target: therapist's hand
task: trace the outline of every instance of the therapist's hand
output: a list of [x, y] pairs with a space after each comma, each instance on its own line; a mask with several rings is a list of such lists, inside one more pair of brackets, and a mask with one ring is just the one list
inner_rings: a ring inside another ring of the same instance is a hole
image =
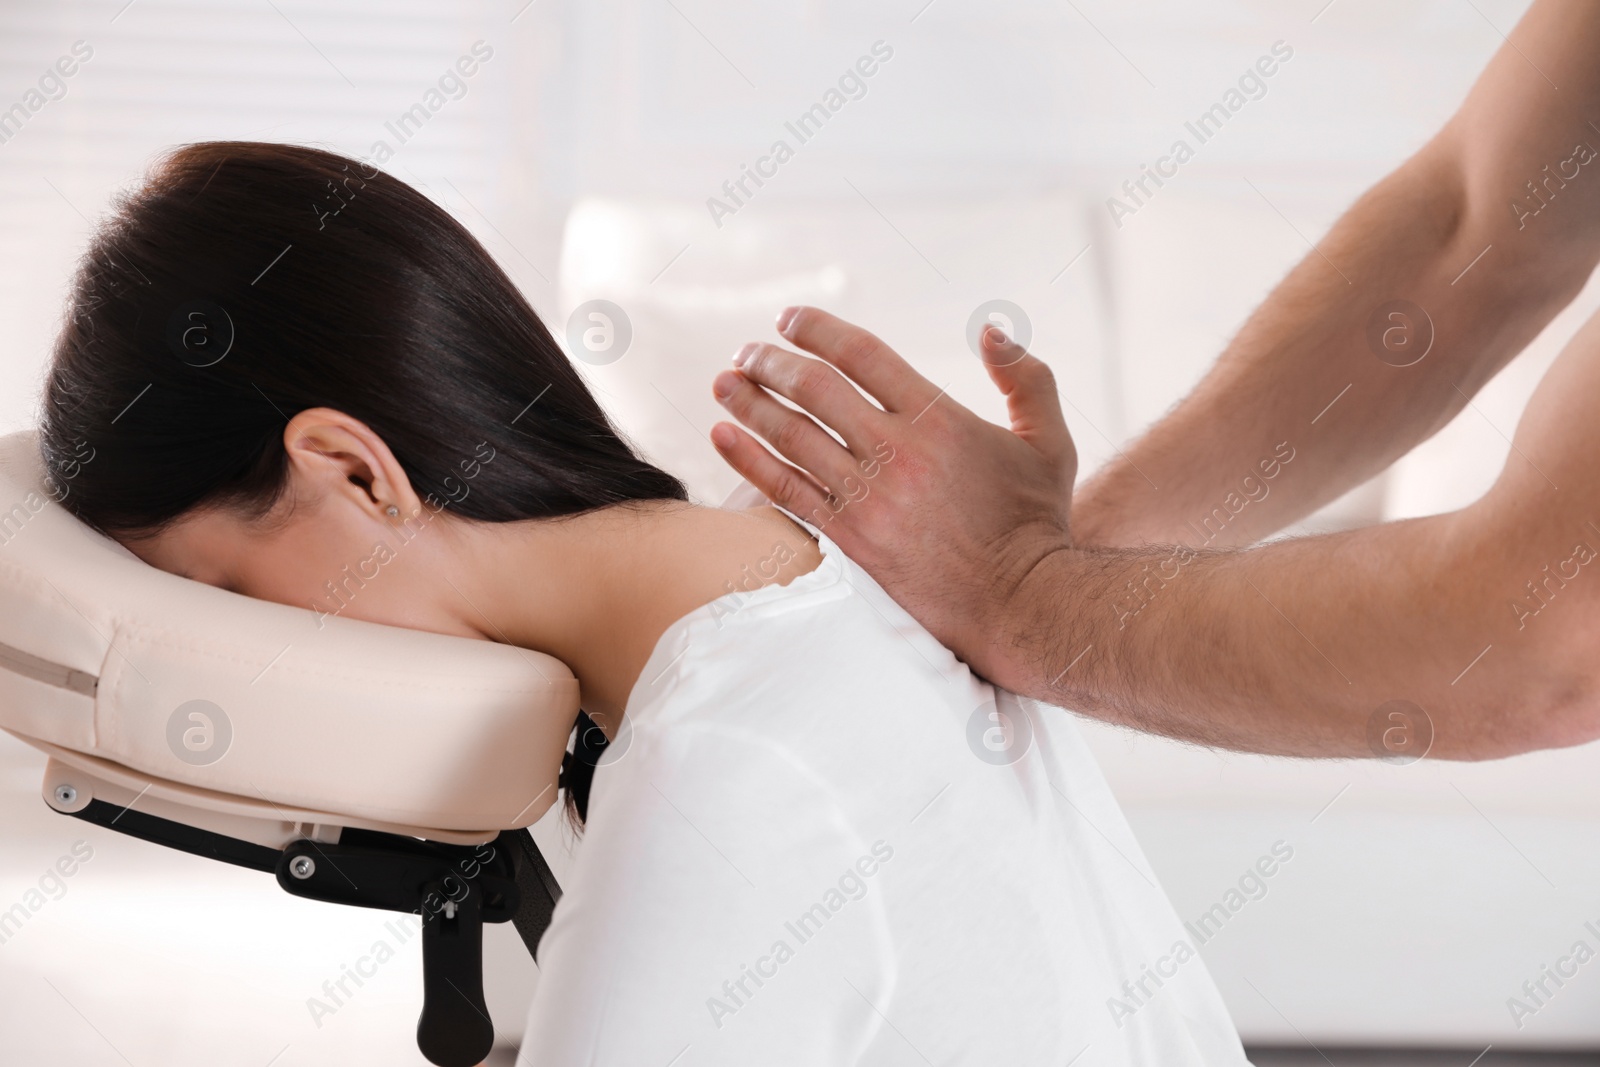
[[[1070, 544], [1069, 511], [1077, 460], [1049, 368], [991, 327], [981, 340], [985, 369], [1007, 399], [1010, 429], [990, 424], [952, 400], [875, 336], [817, 308], [788, 308], [778, 317], [778, 333], [815, 360], [775, 345], [747, 344], [735, 358], [737, 369], [718, 375], [712, 390], [725, 409], [773, 446], [776, 456], [745, 431], [726, 422], [712, 428], [712, 442], [726, 461], [774, 502], [815, 524], [938, 638], [978, 669], [1006, 651], [992, 647], [1013, 592], [1041, 560]], [[780, 404], [772, 394], [789, 399], [812, 417]]]

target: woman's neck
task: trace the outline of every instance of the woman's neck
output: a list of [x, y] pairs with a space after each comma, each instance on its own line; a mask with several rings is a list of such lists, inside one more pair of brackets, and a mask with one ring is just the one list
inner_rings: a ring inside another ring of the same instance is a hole
[[817, 544], [804, 529], [770, 506], [736, 512], [675, 502], [613, 507], [566, 519], [497, 524], [473, 524], [467, 529], [469, 570], [463, 577], [475, 589], [469, 623], [489, 638], [543, 651], [564, 661], [578, 677], [584, 708], [608, 736], [614, 736], [632, 689], [663, 632], [683, 615], [728, 593], [784, 583], [815, 568], [822, 558]]

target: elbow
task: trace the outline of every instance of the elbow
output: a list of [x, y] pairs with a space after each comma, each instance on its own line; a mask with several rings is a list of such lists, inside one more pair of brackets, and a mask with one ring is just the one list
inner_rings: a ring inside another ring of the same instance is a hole
[[[1458, 605], [1457, 621], [1466, 620], [1475, 642], [1491, 637], [1495, 640], [1481, 653], [1475, 676], [1458, 677], [1441, 691], [1445, 719], [1437, 724], [1440, 757], [1476, 761], [1497, 759], [1548, 749], [1573, 747], [1600, 740], [1600, 618], [1600, 587], [1574, 586], [1570, 579], [1557, 596], [1555, 576], [1544, 588], [1546, 599], [1538, 612], [1520, 611], [1516, 623], [1489, 591], [1513, 588], [1530, 567], [1526, 559], [1495, 558], [1495, 544], [1532, 540], [1534, 535], [1509, 533], [1496, 516], [1505, 517], [1504, 509], [1472, 509], [1468, 555], [1451, 555], [1454, 571], [1483, 575], [1482, 597]], [[1460, 645], [1462, 631], [1457, 629], [1454, 643]], [[1496, 635], [1496, 618], [1504, 628]]]
[[[1506, 147], [1486, 139], [1457, 116], [1368, 194], [1404, 203], [1416, 241], [1434, 257], [1431, 268], [1439, 289], [1462, 301], [1465, 312], [1490, 328], [1503, 320], [1541, 325], [1581, 292], [1600, 257], [1591, 227], [1579, 225], [1529, 227], [1524, 233], [1509, 192], [1518, 189], [1528, 160], [1508, 157]], [[1453, 286], [1462, 266], [1493, 247], [1496, 284], [1489, 288], [1459, 289]]]
[[1595, 667], [1595, 657], [1591, 655], [1587, 664], [1577, 665], [1556, 685], [1548, 687], [1541, 702], [1540, 713], [1530, 733], [1529, 751], [1541, 749], [1572, 747], [1600, 740], [1600, 683], [1600, 670]]
[[1537, 712], [1529, 728], [1530, 749], [1571, 747], [1600, 740], [1600, 602], [1586, 595], [1583, 601], [1571, 603], [1559, 633], [1540, 640], [1537, 653], [1530, 653], [1528, 677], [1537, 702], [1530, 710]]
[[1507, 678], [1509, 684], [1500, 710], [1487, 716], [1490, 727], [1465, 758], [1472, 760], [1489, 760], [1548, 749], [1573, 747], [1600, 740], [1600, 659], [1591, 644], [1586, 650], [1552, 650], [1551, 654], [1525, 658]]
[[[1504, 318], [1542, 324], [1579, 295], [1600, 258], [1591, 227], [1574, 223], [1525, 227], [1512, 194], [1517, 191], [1529, 162], [1521, 157], [1511, 159], [1453, 121], [1402, 167], [1411, 171], [1412, 188], [1433, 201], [1430, 211], [1437, 248], [1445, 253], [1438, 265], [1441, 284], [1474, 257], [1493, 248], [1496, 285], [1474, 290], [1471, 299], [1486, 323]], [[1579, 211], [1584, 205], [1571, 201], [1566, 207]]]
[[[1508, 254], [1496, 277], [1504, 281], [1488, 299], [1483, 309], [1488, 322], [1504, 322], [1502, 329], [1512, 335], [1510, 358], [1518, 352], [1558, 313], [1576, 299], [1587, 283], [1596, 265], [1596, 247], [1592, 241], [1577, 242], [1565, 239], [1563, 235], [1541, 242], [1500, 242]], [[1504, 204], [1495, 204], [1496, 209], [1504, 210]]]

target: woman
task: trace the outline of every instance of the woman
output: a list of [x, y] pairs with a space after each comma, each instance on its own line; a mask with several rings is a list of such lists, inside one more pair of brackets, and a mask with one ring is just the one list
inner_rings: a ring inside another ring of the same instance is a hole
[[[529, 305], [479, 244], [445, 212], [397, 179], [331, 153], [283, 145], [205, 142], [170, 153], [100, 228], [80, 269], [45, 391], [40, 441], [49, 471], [90, 442], [97, 458], [57, 488], [63, 504], [155, 566], [256, 597], [377, 622], [522, 645], [558, 656], [578, 675], [584, 707], [612, 744], [591, 784], [571, 774], [564, 792], [586, 835], [540, 956], [542, 974], [523, 1049], [532, 1063], [955, 1063], [1212, 1064], [1244, 1060], [1222, 1003], [1065, 712], [1022, 702], [977, 680], [817, 531], [770, 507], [726, 511], [689, 504], [681, 483], [638, 456], [616, 432]], [[875, 463], [843, 495], [865, 507]], [[359, 562], [363, 583], [340, 581]]]

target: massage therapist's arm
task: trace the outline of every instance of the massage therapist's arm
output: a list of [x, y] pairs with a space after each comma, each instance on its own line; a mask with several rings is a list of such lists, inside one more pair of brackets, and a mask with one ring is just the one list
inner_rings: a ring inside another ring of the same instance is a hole
[[[822, 507], [829, 534], [942, 640], [999, 684], [1134, 726], [1247, 750], [1308, 755], [1368, 754], [1367, 721], [1380, 704], [1403, 698], [1425, 707], [1437, 727], [1433, 755], [1473, 758], [1581, 741], [1600, 735], [1594, 690], [1600, 572], [1591, 575], [1586, 554], [1600, 547], [1597, 437], [1589, 411], [1600, 392], [1600, 342], [1592, 323], [1566, 352], [1529, 408], [1504, 475], [1483, 501], [1451, 515], [1232, 552], [1217, 547], [1257, 539], [1357, 484], [1436, 430], [1579, 289], [1596, 261], [1600, 162], [1572, 163], [1577, 142], [1600, 146], [1586, 114], [1600, 115], [1599, 9], [1545, 2], [1534, 5], [1451, 124], [1413, 159], [1361, 200], [1266, 302], [1197, 393], [1081, 493], [1070, 537], [1065, 512], [1075, 465], [1047, 367], [1030, 357], [990, 371], [1009, 399], [1015, 434], [984, 423], [936, 391], [872, 336], [813, 309], [802, 309], [779, 332], [859, 382], [885, 409], [867, 403], [826, 364], [766, 346], [716, 383], [721, 402], [809, 475], [774, 458], [748, 436], [724, 424], [712, 434], [725, 458], [775, 500], [804, 515]], [[1366, 343], [1371, 311], [1397, 297], [1426, 306], [1438, 332], [1427, 358], [1408, 368], [1381, 363]], [[1273, 490], [1208, 539], [1188, 526], [1270, 471]], [[1572, 176], [1534, 215], [1527, 182], [1563, 172]], [[788, 396], [840, 434], [851, 451], [756, 387]], [[893, 443], [895, 460], [861, 478], [877, 441]], [[1205, 551], [1126, 547], [1149, 541], [1205, 544]], [[824, 503], [823, 484], [847, 502], [836, 514]]]
[[[1362, 483], [1440, 429], [1578, 293], [1600, 255], [1600, 158], [1580, 165], [1575, 146], [1600, 147], [1600, 32], [1600, 4], [1541, 0], [1535, 3], [1481, 75], [1458, 112], [1427, 145], [1357, 201], [1251, 316], [1208, 375], [1178, 407], [1079, 489], [1074, 510], [1077, 537], [1085, 543], [1121, 544], [1188, 539], [1187, 524], [1207, 515], [1280, 442], [1289, 441], [1297, 454], [1264, 501], [1248, 506], [1211, 541], [1212, 546], [1252, 544]], [[1379, 360], [1368, 342], [1368, 324], [1377, 316], [1402, 362], [1404, 347], [1425, 343], [1426, 327], [1410, 329], [1378, 310], [1399, 299], [1424, 308], [1435, 331], [1429, 355], [1412, 367], [1394, 367]], [[1532, 181], [1549, 203], [1541, 208], [1529, 187]]]
[[[1064, 512], [1074, 459], [1047, 366], [1007, 345], [989, 349], [992, 375], [1008, 395], [1014, 432], [988, 423], [952, 402], [868, 333], [807, 307], [783, 331], [798, 347], [824, 353], [884, 405], [875, 408], [824, 364], [772, 346], [755, 346], [741, 372], [723, 372], [714, 385], [727, 407], [803, 471], [783, 462], [729, 423], [713, 427], [722, 454], [775, 501], [816, 523], [945, 644], [998, 685], [1105, 719], [1189, 740], [1266, 753], [1331, 756], [1375, 754], [1368, 728], [1380, 706], [1402, 699], [1422, 706], [1433, 723], [1435, 758], [1488, 758], [1600, 737], [1596, 649], [1600, 647], [1600, 433], [1592, 399], [1600, 395], [1600, 319], [1590, 321], [1564, 352], [1529, 404], [1502, 476], [1483, 499], [1461, 512], [1245, 549], [1075, 547]], [[746, 375], [803, 405], [841, 433], [849, 449], [754, 385]]]

